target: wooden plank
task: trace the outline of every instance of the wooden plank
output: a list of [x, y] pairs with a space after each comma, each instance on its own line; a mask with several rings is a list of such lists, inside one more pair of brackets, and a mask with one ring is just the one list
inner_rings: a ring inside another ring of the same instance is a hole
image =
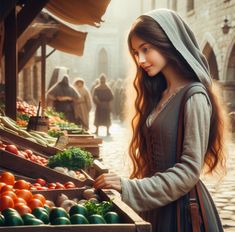
[[40, 37], [41, 41], [41, 101], [42, 115], [40, 116], [44, 116], [44, 112], [46, 105], [46, 98], [45, 94], [46, 86], [46, 40], [44, 36], [43, 35]]
[[5, 114], [13, 119], [16, 119], [16, 93], [17, 89], [16, 87], [16, 83], [18, 72], [17, 68], [18, 64], [17, 59], [17, 33], [16, 28], [17, 30], [16, 12], [15, 7], [14, 7], [5, 19], [5, 36], [4, 40], [5, 62]]
[[103, 140], [100, 138], [87, 138], [81, 137], [83, 138], [79, 137], [70, 135], [68, 135], [69, 141], [69, 143], [83, 144], [94, 145], [102, 144]]
[[93, 165], [96, 172], [96, 175], [100, 175], [104, 173], [108, 173], [109, 171], [109, 169], [105, 167], [103, 163], [102, 163], [98, 160], [96, 160], [98, 159], [94, 160]]
[[[53, 232], [81, 232], [140, 232], [138, 231], [137, 231], [134, 224], [106, 224], [98, 225], [92, 224], [88, 224], [86, 225], [70, 225], [62, 226], [64, 225], [56, 226], [49, 225], [31, 226], [25, 226], [5, 227], [0, 227], [1, 231], [2, 232]], [[150, 231], [151, 230], [147, 231], [150, 232]]]
[[95, 136], [91, 134], [77, 134], [69, 133], [72, 131], [68, 132], [68, 136], [70, 137], [81, 138], [95, 138]]
[[24, 67], [29, 60], [41, 45], [41, 42], [37, 39], [30, 39], [21, 50], [23, 50], [24, 51], [19, 51], [18, 56], [19, 56], [18, 63], [18, 72], [20, 72]]
[[38, 1], [32, 0], [27, 0], [25, 3], [25, 4], [21, 11], [18, 13], [17, 18], [18, 23], [17, 30], [17, 37], [18, 39], [21, 35], [26, 29], [30, 24], [43, 8], [47, 3], [50, 0], [42, 0]]

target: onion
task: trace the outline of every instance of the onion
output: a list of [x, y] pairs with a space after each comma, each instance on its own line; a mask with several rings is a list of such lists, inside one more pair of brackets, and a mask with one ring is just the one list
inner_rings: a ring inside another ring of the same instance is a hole
[[78, 204], [72, 200], [66, 199], [68, 200], [64, 200], [60, 206], [61, 207], [65, 209], [67, 213], [68, 211], [69, 213], [69, 211], [72, 206]]
[[68, 196], [62, 193], [57, 197], [55, 204], [56, 202], [56, 206], [61, 206], [64, 201], [67, 200], [68, 200]]

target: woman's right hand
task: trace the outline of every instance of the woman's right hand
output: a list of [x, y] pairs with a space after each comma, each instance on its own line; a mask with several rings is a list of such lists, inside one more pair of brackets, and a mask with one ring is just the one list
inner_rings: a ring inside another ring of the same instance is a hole
[[108, 172], [110, 173], [106, 173], [102, 174], [98, 177], [96, 179], [94, 183], [94, 188], [99, 189], [113, 189], [121, 193], [121, 179], [117, 174], [113, 172]]

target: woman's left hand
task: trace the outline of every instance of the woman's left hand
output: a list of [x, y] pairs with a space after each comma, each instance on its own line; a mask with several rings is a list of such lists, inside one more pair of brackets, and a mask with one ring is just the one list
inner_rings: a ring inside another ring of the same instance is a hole
[[110, 173], [105, 173], [96, 178], [95, 182], [94, 183], [94, 188], [99, 189], [112, 189], [116, 190], [121, 193], [121, 179], [117, 174], [113, 172], [108, 172]]

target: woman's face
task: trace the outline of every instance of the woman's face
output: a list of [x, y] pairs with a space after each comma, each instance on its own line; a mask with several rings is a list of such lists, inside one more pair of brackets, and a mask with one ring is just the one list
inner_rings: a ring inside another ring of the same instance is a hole
[[167, 61], [161, 53], [156, 50], [153, 46], [145, 41], [134, 35], [131, 39], [131, 44], [134, 54], [136, 60], [140, 67], [144, 69], [148, 74], [148, 76], [154, 76], [160, 72], [166, 67], [167, 63]]

